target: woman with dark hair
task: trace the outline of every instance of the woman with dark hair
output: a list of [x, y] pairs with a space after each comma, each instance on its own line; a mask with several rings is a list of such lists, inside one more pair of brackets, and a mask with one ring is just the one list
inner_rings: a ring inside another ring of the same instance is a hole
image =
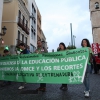
[[[64, 43], [62, 41], [59, 45], [59, 48], [58, 46], [57, 51], [62, 51], [66, 50], [66, 47]], [[68, 90], [67, 84], [62, 84], [60, 88], [60, 89], [64, 91]]]
[[66, 47], [64, 43], [62, 41], [59, 45], [59, 48], [58, 46], [57, 51], [66, 50]]
[[81, 43], [81, 46], [84, 47], [88, 47], [89, 51], [89, 60], [88, 61], [86, 70], [84, 80], [85, 89], [84, 94], [85, 92], [85, 97], [89, 97], [90, 88], [89, 87], [89, 82], [90, 84], [89, 80], [89, 76], [91, 69], [91, 63], [92, 59], [91, 61], [92, 56], [92, 52], [93, 53], [88, 39], [83, 39]]
[[81, 43], [81, 46], [84, 47], [90, 47], [91, 49], [91, 47], [90, 43], [88, 39], [83, 39]]

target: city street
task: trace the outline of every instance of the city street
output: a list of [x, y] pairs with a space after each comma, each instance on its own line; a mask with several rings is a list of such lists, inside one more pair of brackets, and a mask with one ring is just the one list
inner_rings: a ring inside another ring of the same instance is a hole
[[[85, 98], [84, 95], [83, 90], [84, 92], [84, 86], [83, 84], [79, 85], [68, 85], [68, 91], [62, 91], [58, 88], [62, 85], [58, 84], [47, 84], [47, 88], [46, 92], [41, 92], [35, 93], [31, 91], [34, 90], [39, 87], [39, 84], [26, 84], [24, 89], [22, 90], [18, 90], [18, 88], [20, 85], [20, 83], [17, 83], [13, 82], [12, 85], [7, 86], [3, 87], [0, 87], [0, 100], [100, 100], [100, 74], [91, 74], [90, 77], [91, 89], [90, 87], [91, 92], [90, 90], [90, 96], [89, 98]], [[27, 90], [30, 90], [30, 92], [23, 93]]]
[[[0, 0], [0, 100], [100, 100], [100, 70], [98, 74], [97, 74], [90, 74], [90, 91], [84, 91], [89, 89], [89, 85], [88, 76], [90, 71], [90, 67], [97, 73], [100, 68], [100, 22], [99, 24], [100, 16], [100, 0], [84, 0], [84, 3], [80, 0], [77, 2], [74, 0], [43, 0], [27, 0]], [[26, 85], [20, 87], [21, 83], [19, 82], [28, 82], [22, 84]], [[85, 75], [85, 86], [82, 82], [84, 78]], [[40, 85], [40, 81], [42, 83], [50, 83], [48, 84], [44, 84]], [[13, 81], [11, 82], [6, 82], [5, 80]], [[44, 90], [46, 85], [46, 91]], [[43, 91], [37, 91], [41, 89]], [[66, 89], [68, 85], [68, 90]], [[67, 91], [62, 91], [65, 89]], [[89, 98], [84, 97], [86, 96]], [[85, 96], [84, 95], [85, 92]]]

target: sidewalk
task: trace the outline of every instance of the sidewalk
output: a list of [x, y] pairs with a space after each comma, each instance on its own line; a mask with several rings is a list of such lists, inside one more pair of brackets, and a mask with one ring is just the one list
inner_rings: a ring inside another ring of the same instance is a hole
[[39, 84], [28, 84], [24, 85], [27, 86], [22, 90], [18, 90], [18, 88], [20, 85], [20, 83], [14, 83], [13, 81], [12, 85], [4, 87], [0, 87], [0, 100], [100, 100], [100, 75], [96, 74], [91, 74], [90, 76], [91, 80], [90, 78], [91, 87], [90, 90], [91, 88], [90, 96], [89, 98], [85, 98], [84, 95], [83, 90], [84, 92], [84, 86], [83, 84], [77, 85], [68, 85], [68, 91], [64, 91], [66, 92], [60, 90], [59, 87], [62, 85], [58, 84], [47, 84], [47, 88], [46, 92], [40, 92], [37, 94], [31, 94], [33, 93], [27, 94], [21, 94], [22, 91], [29, 90], [34, 90], [39, 87]]

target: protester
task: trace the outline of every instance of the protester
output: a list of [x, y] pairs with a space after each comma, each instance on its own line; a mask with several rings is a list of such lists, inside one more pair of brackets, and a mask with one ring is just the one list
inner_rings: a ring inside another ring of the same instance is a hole
[[[43, 41], [39, 40], [37, 42], [37, 50], [36, 48], [35, 53], [39, 54], [43, 53], [47, 53], [48, 52], [46, 48], [42, 46], [42, 42]], [[35, 90], [45, 92], [46, 90], [46, 83], [40, 83], [40, 87]]]
[[100, 74], [100, 51], [98, 54], [97, 61], [97, 65], [96, 63], [97, 67], [97, 73]]
[[96, 64], [95, 54], [94, 56], [93, 54], [92, 58], [93, 60], [91, 64], [92, 68], [93, 72], [94, 70], [93, 74], [97, 74], [98, 72], [98, 68]]
[[[1, 85], [3, 87], [7, 85], [11, 85], [11, 81], [3, 81]], [[11, 55], [9, 54], [9, 50], [6, 49], [2, 52], [4, 53], [3, 56], [4, 57]]]
[[[57, 51], [62, 51], [66, 50], [66, 47], [64, 43], [62, 41], [59, 45], [59, 48], [58, 46]], [[60, 89], [64, 91], [68, 90], [67, 84], [62, 84], [60, 88]]]
[[86, 71], [84, 79], [85, 91], [84, 90], [85, 96], [85, 97], [89, 97], [90, 88], [89, 84], [90, 86], [89, 76], [91, 69], [91, 64], [92, 50], [88, 39], [83, 39], [81, 43], [81, 46], [84, 47], [88, 47], [89, 51], [89, 59], [87, 65]]
[[[20, 42], [19, 47], [22, 51], [21, 50], [21, 54], [29, 54], [29, 52], [25, 46], [25, 44], [24, 43], [21, 43]], [[23, 89], [25, 84], [24, 82], [21, 82], [21, 86], [17, 89]]]

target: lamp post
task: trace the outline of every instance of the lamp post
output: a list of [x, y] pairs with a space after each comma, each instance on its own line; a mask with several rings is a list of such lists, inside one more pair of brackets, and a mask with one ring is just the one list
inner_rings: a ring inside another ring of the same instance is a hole
[[4, 41], [1, 37], [0, 40], [0, 44], [4, 44]]
[[73, 46], [73, 40], [72, 29], [72, 23], [70, 23], [70, 27], [71, 33], [71, 46]]
[[97, 1], [95, 4], [95, 9], [99, 9], [99, 3]]
[[4, 36], [6, 33], [7, 28], [5, 26], [2, 28], [3, 32], [4, 33], [0, 33], [0, 36]]
[[75, 47], [75, 40], [76, 36], [74, 34], [73, 37], [73, 41]]

